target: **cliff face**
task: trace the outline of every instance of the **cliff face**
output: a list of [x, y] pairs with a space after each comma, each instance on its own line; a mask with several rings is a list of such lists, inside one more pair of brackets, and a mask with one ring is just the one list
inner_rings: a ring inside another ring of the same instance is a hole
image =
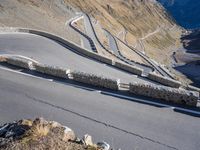
[[140, 50], [145, 51], [146, 54], [160, 62], [166, 64], [170, 62], [170, 56], [175, 48], [179, 46], [179, 42], [181, 31], [180, 27], [176, 25], [173, 19], [167, 13], [163, 7], [155, 0], [104, 0], [102, 3], [102, 0], [65, 0], [65, 2], [79, 9], [84, 12], [89, 14], [101, 23], [102, 27], [105, 28], [120, 38], [125, 41], [130, 45]]

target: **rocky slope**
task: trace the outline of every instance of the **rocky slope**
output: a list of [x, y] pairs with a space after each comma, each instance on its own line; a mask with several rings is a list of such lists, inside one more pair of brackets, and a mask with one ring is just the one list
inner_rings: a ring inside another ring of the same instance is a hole
[[77, 34], [70, 28], [65, 25], [66, 21], [70, 19], [71, 17], [75, 16], [75, 10], [68, 5], [63, 2], [63, 0], [52, 0], [54, 1], [46, 0], [0, 0], [0, 26], [2, 27], [6, 26], [11, 27], [17, 27], [32, 28], [47, 31], [59, 35], [77, 43], [78, 44], [80, 43], [80, 39], [76, 37], [80, 36]]
[[28, 120], [24, 119], [19, 121], [17, 121], [0, 126], [0, 150], [36, 150], [40, 149], [41, 150], [45, 149], [70, 150], [108, 150], [110, 146], [106, 143], [104, 142], [100, 142], [96, 144], [93, 144], [92, 140], [92, 136], [86, 135], [81, 140], [77, 138], [74, 132], [69, 128], [65, 126], [63, 126], [57, 122], [44, 120], [43, 118], [37, 118], [33, 120], [28, 119]]

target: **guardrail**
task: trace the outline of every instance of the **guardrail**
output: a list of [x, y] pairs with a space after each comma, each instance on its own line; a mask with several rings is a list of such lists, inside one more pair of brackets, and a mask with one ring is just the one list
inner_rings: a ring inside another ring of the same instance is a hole
[[179, 88], [181, 86], [181, 82], [177, 81], [167, 77], [162, 76], [153, 72], [151, 73], [149, 73], [147, 77], [148, 78], [153, 81], [160, 83], [164, 85], [176, 88]]
[[127, 65], [123, 63], [115, 61], [113, 61], [113, 65], [118, 68], [126, 71], [140, 76], [142, 75], [143, 69], [141, 69], [135, 66]]

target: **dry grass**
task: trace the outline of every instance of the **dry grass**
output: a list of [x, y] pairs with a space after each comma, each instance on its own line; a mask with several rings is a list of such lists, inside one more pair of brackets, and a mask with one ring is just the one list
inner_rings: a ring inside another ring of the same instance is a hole
[[[66, 134], [64, 131], [65, 128], [63, 126], [56, 122], [47, 121], [43, 119], [38, 119], [38, 118], [33, 121], [29, 120], [22, 120], [17, 123], [18, 127], [22, 128], [27, 131], [26, 132], [18, 137], [14, 137], [13, 140], [9, 140], [5, 143], [7, 144], [0, 145], [0, 150], [50, 150], [48, 149], [55, 150], [100, 150], [95, 144], [92, 146], [87, 146], [83, 144], [78, 143], [74, 140], [64, 140], [63, 138], [64, 134]], [[7, 140], [5, 137], [5, 141]], [[1, 141], [0, 144], [2, 144]]]
[[49, 126], [43, 125], [36, 125], [32, 127], [31, 130], [27, 131], [30, 132], [28, 134], [32, 135], [34, 137], [40, 137], [45, 136], [49, 133], [50, 129]]

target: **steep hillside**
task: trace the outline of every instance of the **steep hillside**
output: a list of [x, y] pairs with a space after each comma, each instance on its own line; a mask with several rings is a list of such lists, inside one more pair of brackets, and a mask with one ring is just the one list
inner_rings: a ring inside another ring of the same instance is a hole
[[65, 22], [75, 15], [75, 10], [74, 10], [68, 5], [63, 2], [63, 0], [52, 0], [54, 1], [46, 0], [0, 0], [0, 26], [17, 27], [25, 27], [37, 29], [47, 31], [53, 32], [53, 33], [64, 37], [77, 43], [80, 43], [79, 39], [75, 33], [69, 27], [65, 26]]
[[135, 1], [129, 0], [104, 0], [102, 3], [102, 0], [65, 0], [66, 3], [71, 5], [75, 7], [84, 12], [89, 14], [97, 20], [100, 21], [102, 26], [107, 29], [112, 33], [124, 40], [134, 47], [146, 52], [146, 54], [160, 62], [166, 64], [170, 62], [170, 55], [172, 55], [172, 51], [180, 44], [179, 40], [181, 32], [181, 30], [175, 23], [172, 18], [168, 15], [163, 7], [157, 1], [153, 0], [149, 1], [150, 0], [133, 0]]

